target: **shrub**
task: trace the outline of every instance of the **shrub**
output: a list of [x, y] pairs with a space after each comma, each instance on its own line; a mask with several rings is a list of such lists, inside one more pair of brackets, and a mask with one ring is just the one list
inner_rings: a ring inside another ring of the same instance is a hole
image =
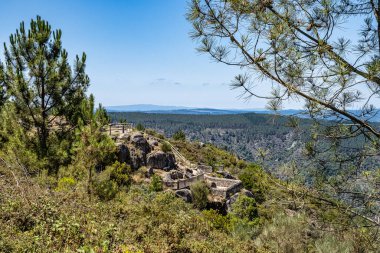
[[266, 176], [261, 167], [255, 164], [249, 164], [247, 167], [242, 170], [239, 176], [239, 178], [242, 182], [244, 187], [245, 188], [253, 192], [255, 199], [258, 203], [262, 203], [265, 199], [265, 192], [267, 192], [268, 188]]
[[130, 167], [123, 163], [115, 162], [113, 165], [109, 166], [103, 171], [101, 173], [97, 174], [95, 180], [93, 184], [95, 193], [99, 198], [101, 200], [109, 200], [113, 199], [116, 195], [122, 188], [128, 188], [131, 184]]
[[192, 193], [193, 199], [193, 203], [196, 208], [201, 209], [205, 209], [207, 205], [208, 201], [208, 198], [209, 190], [207, 186], [204, 182], [199, 182], [201, 181], [197, 182], [190, 187]]
[[139, 131], [144, 131], [145, 129], [145, 127], [140, 123], [139, 122], [136, 126], [136, 129]]
[[153, 175], [151, 179], [151, 182], [149, 187], [150, 191], [156, 191], [154, 192], [162, 191], [163, 189], [163, 183], [161, 177], [157, 176], [158, 175]]
[[256, 202], [253, 198], [248, 197], [244, 195], [240, 195], [237, 199], [235, 203], [233, 203], [232, 208], [232, 214], [240, 218], [241, 219], [252, 221], [256, 218], [258, 218], [258, 214]]
[[157, 134], [157, 136], [156, 137], [163, 140], [165, 139], [165, 136], [162, 134]]
[[226, 232], [228, 232], [229, 221], [229, 217], [225, 215], [219, 214], [216, 210], [212, 209], [208, 210], [203, 210], [202, 213], [208, 223], [213, 227], [217, 229], [222, 230]]
[[95, 183], [95, 192], [101, 201], [102, 200], [106, 201], [111, 200], [115, 197], [119, 190], [119, 188], [116, 182], [111, 180], [104, 180], [106, 181], [102, 181]]
[[58, 185], [56, 189], [58, 191], [65, 191], [73, 189], [76, 184], [75, 179], [72, 177], [64, 177], [58, 180]]
[[127, 164], [123, 163], [121, 163], [117, 161], [112, 165], [112, 169], [110, 173], [110, 180], [112, 180], [116, 182], [119, 187], [129, 187], [131, 183], [131, 179], [130, 175], [131, 169]]
[[157, 136], [158, 134], [155, 130], [151, 129], [146, 129], [146, 131], [145, 131], [148, 135]]
[[161, 146], [161, 150], [166, 153], [172, 151], [172, 149], [169, 143], [168, 142], [164, 142]]
[[177, 141], [184, 141], [186, 140], [186, 136], [184, 132], [181, 130], [178, 131], [174, 134], [172, 138]]

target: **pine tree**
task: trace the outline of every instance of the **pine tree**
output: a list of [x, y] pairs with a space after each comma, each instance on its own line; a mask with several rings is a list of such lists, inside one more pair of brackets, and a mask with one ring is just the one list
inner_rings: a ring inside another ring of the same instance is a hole
[[37, 16], [37, 20], [31, 20], [30, 29], [26, 31], [23, 21], [15, 34], [10, 35], [10, 45], [4, 43], [5, 59], [5, 64], [0, 63], [0, 106], [5, 100], [5, 90], [8, 94], [9, 99], [15, 106], [18, 119], [23, 127], [36, 133], [36, 142], [38, 146], [38, 153], [40, 158], [46, 157], [49, 146], [49, 135], [58, 128], [53, 126], [58, 120], [68, 125], [67, 129], [73, 129], [81, 115], [78, 105], [86, 98], [85, 92], [89, 84], [89, 78], [85, 72], [86, 55], [84, 53], [80, 59], [77, 55], [73, 69], [68, 62], [68, 54], [62, 46], [61, 38], [62, 34], [61, 30], [53, 31], [48, 22]]

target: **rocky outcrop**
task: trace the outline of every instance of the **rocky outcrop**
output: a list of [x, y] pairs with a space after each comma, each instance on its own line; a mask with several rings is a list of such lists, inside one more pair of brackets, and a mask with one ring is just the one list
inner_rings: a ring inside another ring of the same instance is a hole
[[220, 171], [215, 172], [218, 174], [222, 176], [227, 179], [235, 179], [235, 177], [233, 177], [229, 172], [218, 170]]
[[149, 166], [155, 169], [162, 169], [168, 171], [176, 168], [176, 161], [175, 157], [173, 153], [165, 153], [161, 151], [157, 151], [157, 152], [150, 153], [147, 157], [147, 166]]
[[130, 165], [133, 170], [136, 170], [143, 166], [146, 166], [146, 154], [141, 152], [140, 150], [131, 149], [130, 161]]
[[134, 134], [131, 138], [131, 142], [134, 147], [142, 152], [142, 154], [149, 154], [147, 153], [151, 152], [151, 148], [148, 142], [141, 133], [136, 133], [138, 134]]
[[149, 140], [148, 142], [152, 150], [159, 146], [159, 144], [157, 140]]
[[170, 178], [173, 180], [183, 179], [184, 176], [182, 172], [175, 170], [172, 171], [168, 174], [170, 174]]
[[190, 203], [192, 202], [192, 194], [190, 190], [188, 189], [183, 189], [175, 191], [175, 195], [178, 197], [182, 198], [185, 202]]
[[118, 154], [119, 162], [124, 163], [129, 163], [131, 158], [130, 156], [130, 152], [127, 146], [123, 144], [122, 144], [118, 146]]

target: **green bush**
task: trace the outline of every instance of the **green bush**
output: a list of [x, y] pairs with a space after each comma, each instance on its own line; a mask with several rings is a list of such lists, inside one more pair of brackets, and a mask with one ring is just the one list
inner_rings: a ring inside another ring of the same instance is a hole
[[75, 179], [72, 177], [64, 177], [58, 180], [58, 185], [56, 189], [58, 191], [65, 191], [72, 190], [76, 184]]
[[118, 184], [114, 181], [110, 180], [106, 180], [104, 181], [96, 182], [95, 185], [95, 192], [99, 199], [105, 201], [112, 200], [116, 195], [119, 191], [119, 189]]
[[228, 232], [229, 220], [229, 216], [224, 215], [220, 214], [215, 210], [213, 209], [209, 209], [211, 210], [203, 210], [202, 213], [206, 220], [212, 227], [223, 231]]
[[140, 123], [139, 122], [136, 126], [136, 129], [139, 131], [144, 131], [145, 129], [145, 127]]
[[157, 176], [158, 175], [153, 175], [151, 179], [151, 182], [149, 187], [150, 191], [156, 191], [154, 192], [162, 191], [163, 189], [163, 183], [161, 177]]
[[126, 187], [128, 188], [131, 184], [131, 176], [130, 178], [131, 168], [127, 164], [123, 163], [121, 163], [117, 161], [112, 165], [112, 169], [110, 173], [110, 180], [112, 180], [116, 182], [119, 187]]
[[177, 141], [184, 141], [186, 140], [186, 136], [184, 132], [181, 130], [178, 131], [174, 134], [172, 138]]
[[164, 142], [161, 146], [161, 150], [166, 153], [172, 151], [172, 149], [169, 143], [168, 142]]
[[237, 199], [235, 203], [233, 203], [232, 208], [232, 214], [244, 220], [252, 221], [257, 218], [258, 218], [258, 214], [256, 202], [253, 198], [248, 197], [244, 195], [240, 195]]
[[158, 138], [162, 140], [166, 139], [164, 135], [159, 133], [155, 136]]
[[242, 181], [244, 188], [250, 190], [254, 194], [255, 198], [255, 199], [258, 203], [262, 203], [265, 199], [265, 193], [267, 192], [268, 188], [268, 184], [266, 176], [261, 167], [255, 164], [250, 164], [245, 168], [243, 169], [239, 175], [239, 179]]
[[204, 182], [200, 182], [200, 181], [190, 186], [193, 198], [193, 203], [196, 208], [200, 209], [204, 209], [207, 207], [209, 190], [207, 186]]

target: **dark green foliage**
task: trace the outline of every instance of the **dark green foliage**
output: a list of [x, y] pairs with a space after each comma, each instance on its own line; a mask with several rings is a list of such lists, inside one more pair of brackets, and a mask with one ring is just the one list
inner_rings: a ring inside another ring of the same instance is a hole
[[172, 149], [169, 143], [165, 141], [164, 141], [161, 146], [161, 150], [166, 153], [172, 151]]
[[144, 131], [145, 129], [145, 127], [140, 123], [139, 122], [136, 126], [136, 129], [139, 131]]
[[172, 137], [174, 140], [179, 141], [184, 141], [186, 140], [186, 136], [184, 132], [181, 130], [180, 130], [175, 133], [174, 134]]
[[112, 180], [104, 180], [106, 181], [102, 181], [95, 183], [95, 192], [97, 196], [98, 196], [100, 200], [107, 201], [112, 199], [115, 197], [119, 190], [119, 188], [116, 182]]
[[107, 112], [103, 106], [101, 105], [103, 104], [99, 104], [98, 108], [97, 108], [95, 113], [95, 117], [100, 124], [102, 127], [110, 122], [110, 118]]
[[153, 175], [151, 178], [150, 186], [149, 187], [150, 191], [158, 192], [163, 190], [163, 183], [161, 177], [157, 176], [158, 175]]
[[113, 199], [119, 191], [123, 190], [128, 190], [131, 184], [131, 170], [129, 166], [123, 163], [119, 163], [118, 161], [113, 164], [109, 166], [103, 171], [95, 176], [93, 185], [94, 187], [95, 193], [99, 198], [101, 200], [107, 201]]
[[[2, 70], [0, 70], [0, 112], [7, 99], [7, 93], [5, 84], [3, 74], [4, 76], [4, 71]], [[3, 66], [1, 62], [0, 63], [0, 69], [4, 67]]]
[[207, 186], [204, 182], [199, 181], [191, 185], [190, 189], [192, 193], [193, 203], [196, 208], [200, 209], [204, 209], [207, 207], [209, 190]]
[[266, 178], [266, 174], [264, 172], [261, 167], [255, 164], [250, 164], [242, 170], [239, 174], [239, 178], [242, 182], [244, 187], [245, 188], [249, 190], [254, 194], [255, 200], [259, 203], [263, 202], [265, 199], [265, 192], [267, 192], [268, 188], [268, 183]]
[[50, 155], [48, 151], [51, 145], [49, 137], [53, 133], [57, 134], [58, 139], [63, 138], [66, 131], [55, 131], [60, 127], [57, 123], [59, 119], [64, 121], [71, 126], [76, 125], [80, 116], [78, 112], [78, 106], [86, 98], [85, 93], [89, 84], [89, 79], [85, 72], [85, 66], [86, 56], [84, 53], [80, 59], [77, 55], [74, 68], [71, 68], [68, 62], [68, 54], [62, 47], [62, 43], [61, 38], [62, 34], [61, 30], [53, 31], [47, 21], [41, 19], [38, 15], [37, 19], [31, 21], [29, 30], [26, 30], [23, 21], [20, 25], [20, 29], [10, 36], [10, 45], [5, 46], [5, 66], [0, 64], [0, 84], [7, 87], [10, 99], [15, 106], [15, 112], [19, 121], [25, 129], [35, 131], [36, 135], [35, 142], [39, 157], [44, 158]]
[[255, 199], [251, 198], [248, 197], [244, 195], [240, 195], [237, 199], [232, 208], [233, 208], [232, 214], [240, 218], [241, 219], [245, 219], [249, 221], [253, 221], [254, 219], [258, 218], [258, 214], [257, 205]]
[[111, 181], [115, 181], [119, 187], [129, 187], [131, 183], [131, 179], [130, 174], [131, 174], [131, 170], [130, 166], [124, 163], [121, 163], [117, 161], [111, 166], [112, 168], [110, 175], [110, 179]]

